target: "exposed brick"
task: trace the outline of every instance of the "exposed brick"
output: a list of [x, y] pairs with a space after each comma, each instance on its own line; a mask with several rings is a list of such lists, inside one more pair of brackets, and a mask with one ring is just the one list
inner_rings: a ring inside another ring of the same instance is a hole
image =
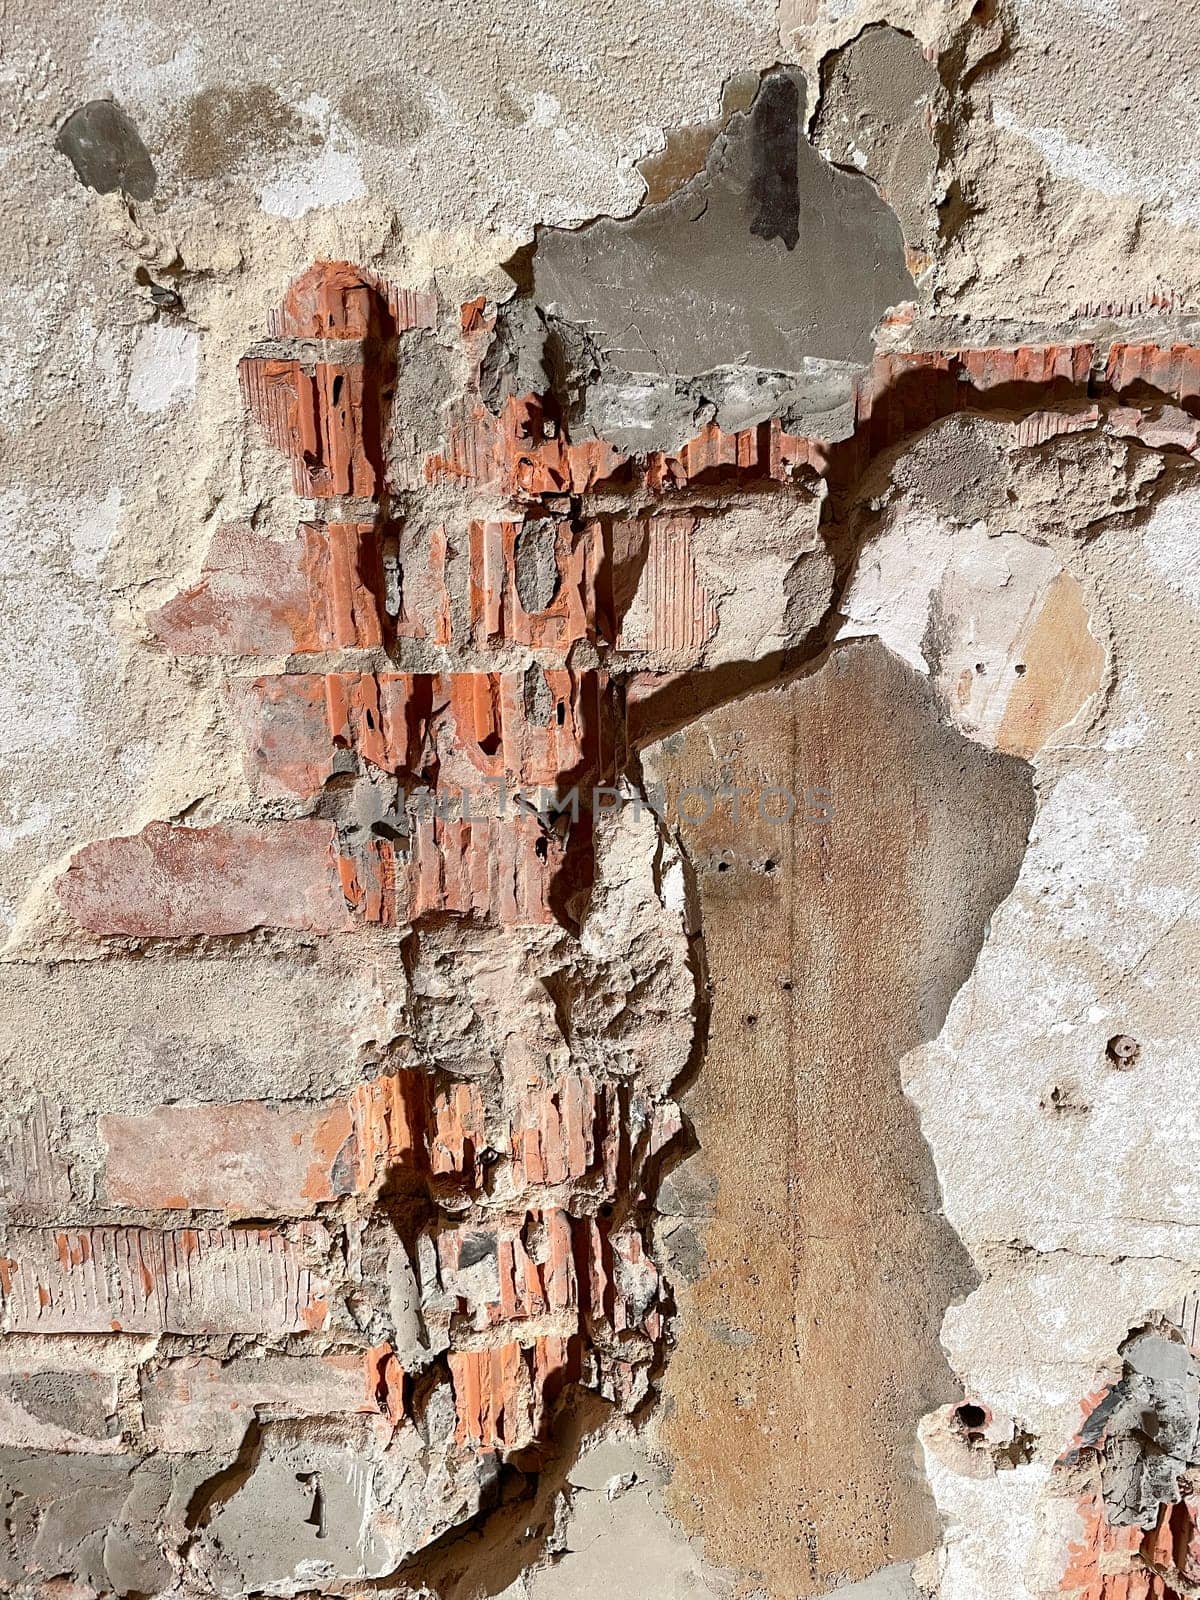
[[368, 1351], [366, 1357], [367, 1393], [375, 1409], [394, 1426], [398, 1426], [407, 1415], [407, 1380], [394, 1348], [385, 1341]]
[[480, 777], [503, 779], [509, 790], [519, 786], [563, 790], [578, 782], [584, 789], [611, 776], [613, 760], [613, 718], [607, 698], [607, 674], [547, 668], [535, 664], [525, 671], [449, 674], [438, 680], [444, 730], [439, 749], [440, 782], [451, 789], [478, 790]]
[[294, 491], [302, 497], [322, 499], [345, 496], [373, 499], [383, 487], [382, 440], [383, 427], [378, 377], [360, 361], [308, 363], [271, 357], [246, 357], [238, 366], [244, 401], [272, 445], [292, 461]]
[[420, 821], [416, 827], [409, 874], [407, 920], [437, 912], [468, 916], [504, 926], [535, 926], [556, 921], [554, 881], [566, 869], [567, 847], [558, 835], [545, 832], [535, 815], [512, 815], [469, 822], [435, 817]]
[[[459, 1313], [470, 1318], [478, 1332], [504, 1323], [548, 1316], [576, 1316], [579, 1303], [571, 1216], [562, 1208], [551, 1208], [482, 1225], [470, 1223], [444, 1229], [437, 1238], [442, 1280], [457, 1297]], [[468, 1265], [482, 1256], [495, 1261], [496, 1295], [481, 1294]]]
[[397, 851], [391, 842], [373, 837], [359, 837], [337, 856], [337, 868], [344, 898], [365, 923], [391, 926], [404, 916], [407, 898], [401, 894], [398, 907], [397, 884]]
[[251, 1101], [222, 1104], [160, 1106], [149, 1113], [101, 1117], [97, 1127], [106, 1152], [103, 1192], [109, 1204], [153, 1209], [224, 1209], [231, 1217], [303, 1214], [320, 1202], [357, 1191], [361, 1176], [351, 1105], [344, 1096], [327, 1109], [304, 1104], [274, 1106]]
[[[533, 667], [526, 672], [433, 674], [290, 673], [236, 681], [230, 694], [247, 743], [247, 766], [257, 794], [314, 796], [334, 772], [347, 769], [347, 753], [392, 776], [428, 777], [436, 742], [438, 784], [452, 793], [471, 793], [481, 801], [480, 777], [506, 780], [508, 787], [545, 787], [581, 783], [585, 789], [611, 772], [613, 735], [605, 674]], [[535, 718], [526, 703], [531, 694], [539, 694], [544, 708]]]
[[22, 1206], [45, 1207], [61, 1206], [70, 1199], [69, 1165], [61, 1147], [61, 1111], [39, 1098], [28, 1111], [8, 1116], [3, 1123], [3, 1135], [0, 1139], [0, 1211]]
[[621, 1145], [621, 1124], [619, 1092], [612, 1084], [598, 1087], [591, 1077], [568, 1074], [554, 1083], [532, 1078], [525, 1085], [511, 1121], [510, 1143], [513, 1184], [520, 1189], [578, 1181], [597, 1169], [602, 1172], [607, 1190], [615, 1190]]
[[148, 619], [151, 634], [178, 654], [272, 655], [319, 648], [316, 620], [312, 615], [307, 570], [309, 551], [303, 529], [288, 541], [272, 540], [238, 524], [219, 528], [205, 557], [198, 582], [166, 603]]
[[[1071, 1595], [1073, 1600], [1181, 1600], [1178, 1591], [1145, 1565], [1142, 1556], [1155, 1548], [1160, 1536], [1158, 1528], [1145, 1535], [1139, 1526], [1118, 1527], [1108, 1523], [1100, 1496], [1086, 1495], [1081, 1499], [1079, 1507], [1083, 1528], [1082, 1538], [1070, 1547], [1068, 1565], [1061, 1584], [1062, 1591]], [[1159, 1526], [1170, 1525], [1172, 1507], [1164, 1507]], [[1175, 1564], [1171, 1558], [1167, 1564], [1169, 1571]]]
[[431, 721], [435, 680], [429, 675], [351, 673], [319, 674], [291, 673], [238, 681], [231, 688], [231, 698], [247, 744], [247, 767], [256, 793], [264, 796], [293, 795], [303, 798], [314, 796], [334, 773], [347, 768], [346, 754], [354, 754], [375, 768], [393, 775], [419, 772]]
[[449, 1360], [458, 1420], [457, 1437], [460, 1444], [487, 1451], [512, 1450], [532, 1441], [532, 1398], [530, 1378], [519, 1343], [510, 1342], [494, 1348], [450, 1353]]
[[235, 681], [230, 687], [230, 700], [246, 743], [246, 770], [254, 792], [263, 798], [290, 795], [304, 798], [316, 795], [337, 768], [338, 753], [329, 730], [325, 677], [317, 674], [287, 674]]
[[533, 1363], [534, 1428], [538, 1438], [546, 1435], [549, 1409], [558, 1399], [568, 1384], [578, 1381], [581, 1375], [582, 1338], [577, 1335], [564, 1336], [546, 1335], [535, 1339]]
[[605, 440], [591, 440], [575, 445], [564, 438], [557, 424], [547, 416], [542, 398], [532, 395], [508, 398], [498, 417], [472, 396], [459, 406], [449, 429], [445, 449], [426, 460], [423, 473], [428, 483], [468, 482], [494, 489], [509, 497], [531, 499], [544, 495], [588, 492], [609, 484], [621, 475], [628, 459]]
[[480, 332], [486, 328], [489, 320], [486, 314], [487, 297], [482, 295], [462, 304], [460, 308], [460, 328], [464, 335]]
[[389, 626], [384, 607], [385, 583], [381, 531], [371, 524], [358, 522], [308, 523], [301, 525], [306, 544], [306, 573], [310, 611], [316, 620], [316, 643], [312, 648], [374, 648], [388, 642]]
[[328, 1316], [328, 1287], [305, 1262], [298, 1243], [264, 1229], [186, 1229], [171, 1231], [103, 1226], [83, 1229], [9, 1229], [0, 1264], [0, 1303], [7, 1332], [68, 1333], [108, 1332], [249, 1333], [273, 1336], [322, 1328]]
[[390, 337], [410, 329], [437, 327], [437, 294], [399, 287], [358, 266], [345, 261], [317, 261], [291, 284], [279, 309], [269, 316], [269, 330], [275, 337], [358, 340]]
[[653, 516], [632, 524], [618, 524], [614, 531], [614, 545], [636, 543], [640, 554], [640, 575], [630, 611], [624, 614], [617, 640], [618, 648], [675, 658], [681, 656], [695, 659], [717, 630], [718, 616], [714, 601], [699, 579], [693, 552], [697, 521], [693, 516]]
[[302, 523], [291, 540], [274, 540], [237, 525], [219, 529], [205, 557], [199, 581], [150, 616], [151, 634], [175, 653], [273, 656], [346, 647], [374, 648], [385, 641], [384, 582], [380, 535], [371, 523]]
[[522, 605], [516, 581], [516, 547], [526, 525], [510, 521], [473, 521], [470, 526], [471, 618], [479, 646], [503, 642], [564, 650], [575, 641], [597, 638], [601, 608], [597, 588], [605, 555], [601, 524], [592, 522], [577, 532], [566, 520], [557, 523], [554, 555], [558, 576], [557, 592], [545, 610], [529, 613]]
[[1158, 391], [1182, 402], [1194, 399], [1200, 394], [1200, 348], [1179, 344], [1164, 348], [1154, 344], [1115, 343], [1110, 349], [1105, 368], [1105, 381], [1113, 391], [1119, 394], [1141, 387]]
[[[324, 1104], [270, 1105], [255, 1101], [161, 1106], [147, 1113], [100, 1117], [97, 1130], [107, 1153], [102, 1190], [109, 1203], [146, 1209], [224, 1210], [229, 1216], [304, 1216], [317, 1205], [346, 1195], [363, 1195], [397, 1167], [418, 1175], [472, 1174], [461, 1159], [448, 1161], [438, 1128], [465, 1106], [457, 1087], [435, 1093], [431, 1079], [417, 1070], [402, 1070], [372, 1080]], [[467, 1095], [472, 1116], [481, 1121], [481, 1107]], [[431, 1150], [426, 1149], [426, 1128], [431, 1128]]]
[[364, 1352], [318, 1357], [292, 1356], [244, 1357], [223, 1363], [207, 1356], [173, 1361], [142, 1377], [141, 1394], [147, 1438], [153, 1447], [170, 1453], [236, 1451], [251, 1420], [332, 1417], [378, 1410], [371, 1384], [373, 1371]]
[[459, 1083], [435, 1098], [432, 1109], [428, 1140], [429, 1168], [435, 1176], [461, 1178], [473, 1186], [479, 1179], [479, 1156], [486, 1142], [484, 1108], [480, 1090], [475, 1083]]
[[328, 932], [348, 930], [356, 925], [340, 888], [335, 859], [336, 830], [324, 821], [302, 820], [257, 826], [232, 822], [202, 829], [152, 823], [138, 835], [101, 840], [78, 851], [56, 886], [60, 899], [77, 922], [94, 932], [114, 936], [167, 938], [244, 933], [260, 927]]

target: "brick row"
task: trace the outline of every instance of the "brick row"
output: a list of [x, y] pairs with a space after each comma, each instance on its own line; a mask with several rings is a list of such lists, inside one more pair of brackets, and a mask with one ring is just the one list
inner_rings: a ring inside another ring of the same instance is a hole
[[381, 1409], [375, 1384], [380, 1352], [357, 1352], [322, 1356], [284, 1356], [240, 1357], [224, 1362], [205, 1356], [174, 1360], [144, 1373], [139, 1387], [146, 1438], [152, 1448], [169, 1453], [232, 1453], [238, 1449], [251, 1420], [306, 1419], [376, 1413]]
[[97, 1130], [105, 1158], [101, 1195], [110, 1205], [152, 1209], [222, 1210], [231, 1216], [305, 1216], [321, 1203], [368, 1193], [387, 1176], [406, 1171], [418, 1180], [428, 1175], [459, 1179], [470, 1188], [478, 1181], [476, 1154], [484, 1142], [482, 1098], [475, 1084], [457, 1084], [438, 1091], [429, 1075], [410, 1068], [369, 1081], [326, 1103], [267, 1104], [259, 1101], [160, 1106], [144, 1113], [101, 1116]]
[[[233, 681], [231, 700], [247, 746], [247, 770], [256, 794], [312, 798], [335, 773], [354, 769], [349, 756], [394, 777], [433, 783], [454, 794], [471, 793], [475, 810], [498, 791], [482, 787], [482, 780], [504, 780], [507, 793], [519, 787], [555, 787], [562, 778], [588, 787], [610, 773], [613, 743], [605, 674], [530, 666], [527, 670], [498, 673], [409, 674], [385, 673], [280, 674]], [[530, 700], [538, 703], [538, 715], [530, 715]]]
[[168, 1333], [191, 1334], [244, 1333], [274, 1336], [322, 1329], [328, 1317], [328, 1285], [306, 1263], [300, 1244], [267, 1229], [183, 1229], [175, 1231], [99, 1226], [79, 1229], [13, 1228], [8, 1231], [0, 1260], [0, 1305], [4, 1330], [13, 1333]]

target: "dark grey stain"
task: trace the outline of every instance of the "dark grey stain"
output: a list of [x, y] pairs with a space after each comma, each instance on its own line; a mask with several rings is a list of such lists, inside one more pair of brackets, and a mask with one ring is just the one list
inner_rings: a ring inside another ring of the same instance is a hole
[[799, 156], [801, 97], [795, 81], [779, 73], [768, 78], [761, 87], [751, 113], [752, 203], [751, 234], [767, 240], [779, 238], [789, 251], [795, 249], [800, 233]]
[[78, 108], [60, 128], [55, 140], [55, 147], [69, 158], [80, 181], [99, 193], [122, 192], [134, 200], [149, 200], [156, 190], [157, 177], [153, 163], [135, 125], [118, 104], [108, 100], [93, 100]]

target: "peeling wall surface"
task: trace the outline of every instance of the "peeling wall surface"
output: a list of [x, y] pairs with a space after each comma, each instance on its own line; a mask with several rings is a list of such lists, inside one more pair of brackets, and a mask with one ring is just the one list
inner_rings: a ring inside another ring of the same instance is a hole
[[423, 7], [118, 0], [91, 10], [36, 0], [0, 18], [6, 187], [0, 245], [2, 789], [0, 805], [0, 1592], [28, 1600], [184, 1600], [388, 1594], [419, 1600], [1194, 1600], [1200, 1593], [1200, 1232], [1195, 734], [1200, 583], [1200, 48], [1187, 10], [1158, 0], [613, 0], [432, 0]]

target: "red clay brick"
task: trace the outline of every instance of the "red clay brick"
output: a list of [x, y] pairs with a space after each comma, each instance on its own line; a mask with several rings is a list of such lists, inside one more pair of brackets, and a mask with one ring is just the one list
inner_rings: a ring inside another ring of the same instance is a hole
[[136, 836], [108, 838], [78, 850], [57, 886], [59, 898], [78, 923], [94, 932], [112, 936], [177, 938], [192, 935], [230, 935], [262, 927], [327, 932], [351, 930], [356, 924], [342, 894], [335, 863], [336, 832], [331, 824], [313, 819], [260, 825], [232, 823], [195, 829], [154, 822]]
[[328, 1285], [306, 1264], [299, 1244], [266, 1229], [185, 1229], [173, 1231], [104, 1226], [80, 1229], [10, 1228], [0, 1266], [0, 1303], [8, 1332], [53, 1333], [240, 1333], [275, 1336], [324, 1328], [328, 1314]]
[[683, 656], [695, 658], [717, 631], [718, 617], [714, 601], [700, 580], [693, 555], [697, 518], [671, 515], [647, 517], [634, 524], [618, 524], [613, 531], [614, 545], [636, 543], [643, 558], [637, 588], [638, 611], [623, 624], [617, 638], [618, 648], [672, 657]]
[[516, 583], [516, 547], [524, 525], [509, 521], [473, 521], [470, 526], [471, 614], [477, 645], [511, 643], [564, 650], [573, 642], [597, 638], [600, 608], [597, 588], [604, 558], [603, 532], [599, 523], [591, 523], [577, 532], [565, 521], [558, 524], [555, 553], [559, 582], [554, 599], [544, 611], [529, 614], [522, 606]]
[[619, 1096], [615, 1085], [599, 1086], [587, 1075], [567, 1075], [553, 1083], [533, 1078], [525, 1085], [511, 1124], [510, 1141], [513, 1182], [518, 1189], [560, 1184], [583, 1178], [596, 1169], [603, 1172], [607, 1189], [615, 1188], [620, 1150], [621, 1128]]
[[512, 1342], [494, 1348], [476, 1351], [450, 1352], [449, 1361], [458, 1417], [457, 1437], [460, 1444], [487, 1451], [513, 1449], [528, 1443], [532, 1439], [531, 1394], [530, 1379], [519, 1344]]
[[374, 648], [384, 642], [383, 572], [378, 535], [372, 524], [325, 523], [302, 523], [291, 541], [274, 540], [237, 525], [219, 529], [205, 558], [198, 582], [165, 604], [148, 619], [152, 635], [176, 654], [274, 656], [344, 647]]
[[234, 682], [230, 695], [247, 744], [247, 768], [255, 792], [263, 796], [290, 795], [307, 798], [317, 794], [331, 775], [344, 767], [339, 753], [351, 752], [370, 765], [394, 776], [419, 773], [429, 731], [436, 681], [431, 675], [350, 673], [316, 674], [289, 673]]
[[317, 1203], [358, 1191], [361, 1178], [352, 1112], [347, 1097], [327, 1107], [298, 1104], [280, 1106], [251, 1101], [228, 1104], [168, 1105], [137, 1115], [100, 1117], [97, 1128], [106, 1153], [104, 1194], [111, 1205], [172, 1209], [224, 1210], [231, 1216], [304, 1215]]
[[553, 1316], [577, 1316], [579, 1301], [571, 1217], [564, 1209], [554, 1207], [483, 1224], [467, 1223], [444, 1229], [437, 1238], [443, 1281], [452, 1285], [459, 1270], [465, 1243], [477, 1241], [480, 1234], [489, 1235], [495, 1256], [499, 1287], [497, 1300], [480, 1300], [460, 1290], [458, 1312], [471, 1317], [477, 1330], [483, 1331], [503, 1323]]
[[461, 403], [449, 429], [445, 449], [426, 460], [423, 473], [428, 483], [468, 482], [496, 489], [501, 495], [532, 500], [544, 495], [588, 492], [611, 483], [623, 472], [628, 458], [606, 441], [592, 440], [575, 445], [566, 440], [547, 416], [540, 396], [509, 397], [498, 417], [472, 396]]
[[[419, 1174], [475, 1176], [472, 1162], [464, 1154], [464, 1143], [481, 1143], [482, 1108], [476, 1091], [455, 1086], [438, 1093], [425, 1073], [406, 1069], [378, 1077], [324, 1103], [265, 1104], [257, 1101], [161, 1106], [147, 1113], [102, 1116], [97, 1129], [106, 1153], [103, 1193], [110, 1204], [148, 1209], [222, 1210], [231, 1216], [305, 1216], [318, 1204], [367, 1192], [397, 1167]], [[466, 1116], [473, 1132], [465, 1132], [460, 1117]]]
[[388, 337], [415, 328], [433, 329], [437, 322], [437, 294], [412, 290], [391, 284], [365, 269], [345, 261], [317, 261], [290, 285], [279, 309], [270, 315], [269, 328], [274, 337], [357, 340]]
[[316, 362], [311, 369], [302, 361], [265, 357], [247, 357], [239, 364], [239, 377], [245, 403], [273, 446], [292, 460], [294, 492], [303, 497], [321, 499], [345, 496], [373, 498], [382, 491], [382, 428], [377, 377], [360, 362]]
[[371, 1386], [373, 1368], [368, 1351], [328, 1356], [288, 1356], [244, 1357], [225, 1362], [204, 1356], [172, 1361], [142, 1377], [141, 1396], [147, 1438], [153, 1448], [170, 1453], [236, 1452], [252, 1420], [331, 1417], [375, 1412], [379, 1409]]

